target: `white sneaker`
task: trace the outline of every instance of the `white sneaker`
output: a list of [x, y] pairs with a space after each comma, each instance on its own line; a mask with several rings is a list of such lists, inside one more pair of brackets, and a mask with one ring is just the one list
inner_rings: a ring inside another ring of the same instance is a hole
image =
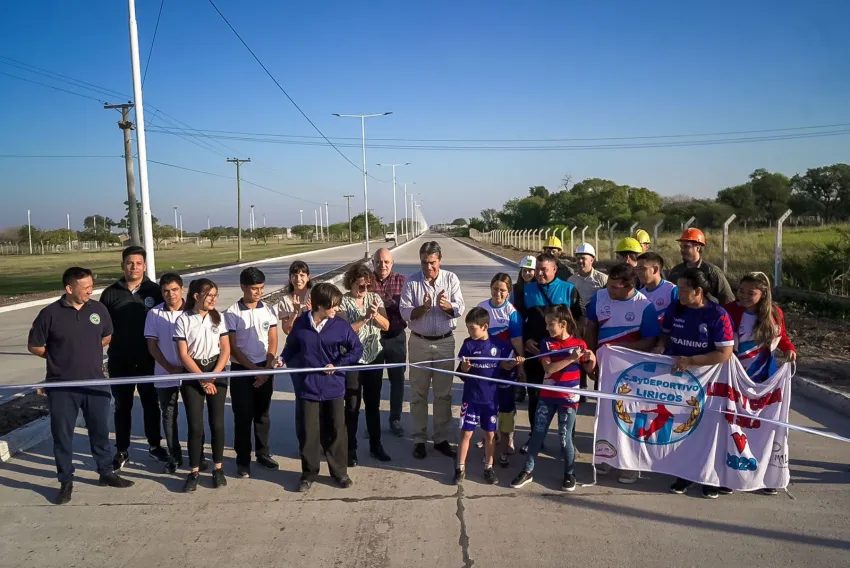
[[639, 478], [638, 472], [634, 471], [627, 471], [623, 470], [618, 478], [618, 482], [622, 484], [636, 484]]
[[599, 475], [606, 475], [611, 472], [611, 467], [609, 464], [605, 463], [599, 463], [595, 465], [598, 476]]

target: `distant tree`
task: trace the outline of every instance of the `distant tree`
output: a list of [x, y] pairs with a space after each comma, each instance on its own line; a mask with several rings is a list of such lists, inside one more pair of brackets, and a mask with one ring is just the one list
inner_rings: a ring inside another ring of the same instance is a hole
[[450, 223], [453, 225], [466, 226], [468, 223], [466, 219], [464, 218], [456, 218]]
[[25, 244], [28, 244], [30, 237], [30, 230], [31, 232], [31, 238], [33, 243], [40, 243], [43, 239], [44, 232], [40, 229], [34, 226], [28, 227], [27, 225], [23, 225], [18, 230], [18, 242]]
[[549, 190], [544, 186], [530, 186], [529, 189], [529, 197], [538, 197], [544, 199], [548, 198], [550, 194]]
[[485, 222], [481, 219], [476, 217], [471, 217], [468, 222], [468, 226], [470, 229], [474, 229], [481, 232], [485, 232], [487, 231]]
[[265, 227], [255, 228], [252, 233], [252, 237], [257, 245], [261, 241], [263, 241], [263, 244], [267, 244], [268, 238], [272, 236], [273, 232], [271, 228]]
[[549, 212], [546, 206], [546, 200], [542, 197], [536, 196], [522, 199], [518, 202], [516, 210], [516, 218], [513, 229], [531, 229], [543, 227], [549, 221]]
[[796, 175], [790, 180], [793, 192], [807, 196], [820, 204], [824, 218], [828, 222], [833, 219], [850, 215], [850, 165], [841, 163], [828, 166], [808, 169], [804, 175]]
[[784, 175], [780, 173], [772, 173], [762, 169], [757, 169], [750, 176], [753, 195], [758, 208], [767, 216], [768, 220], [772, 221], [776, 219], [788, 209], [788, 203], [791, 193], [790, 180]]
[[157, 248], [161, 248], [167, 239], [176, 237], [178, 231], [173, 226], [167, 225], [158, 225], [153, 228], [153, 237]]
[[208, 239], [210, 242], [211, 249], [214, 247], [214, 243], [225, 235], [225, 230], [221, 227], [211, 227], [210, 229], [202, 230], [199, 234], [200, 237]]
[[764, 213], [757, 208], [753, 190], [752, 183], [746, 183], [735, 186], [726, 188], [717, 193], [717, 201], [732, 208], [739, 220], [746, 225]]
[[297, 236], [302, 239], [308, 239], [312, 235], [315, 230], [315, 227], [310, 225], [294, 225], [291, 229], [292, 234]]
[[[485, 209], [481, 211], [481, 220], [483, 224], [484, 228], [479, 230], [485, 231], [485, 232], [494, 230], [499, 227], [499, 214], [497, 210], [493, 209]], [[470, 222], [471, 225], [471, 219]]]

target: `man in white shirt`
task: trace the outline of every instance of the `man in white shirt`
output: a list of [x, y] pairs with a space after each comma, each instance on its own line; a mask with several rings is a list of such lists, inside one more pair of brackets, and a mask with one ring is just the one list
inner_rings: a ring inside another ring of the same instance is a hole
[[581, 307], [585, 309], [597, 290], [606, 287], [608, 276], [594, 268], [596, 251], [592, 245], [588, 243], [580, 243], [575, 250], [575, 256], [578, 263], [578, 271], [568, 278], [568, 282], [572, 283], [578, 291], [580, 300]]
[[244, 296], [224, 312], [224, 319], [231, 341], [231, 371], [258, 370], [258, 376], [233, 378], [230, 383], [231, 404], [234, 415], [234, 449], [236, 453], [237, 478], [249, 478], [252, 446], [252, 424], [253, 428], [253, 446], [258, 464], [270, 469], [278, 469], [279, 465], [271, 456], [269, 446], [270, 417], [269, 412], [274, 389], [272, 376], [260, 373], [264, 369], [274, 368], [277, 360], [277, 318], [271, 306], [262, 302], [261, 298], [264, 292], [265, 274], [255, 267], [248, 267], [240, 273], [240, 285]]
[[[166, 375], [185, 372], [178, 356], [173, 338], [176, 319], [184, 312], [183, 279], [177, 273], [166, 273], [161, 276], [159, 283], [164, 302], [150, 309], [146, 316], [144, 331], [148, 349], [155, 362], [154, 375]], [[182, 465], [182, 449], [179, 442], [178, 423], [178, 406], [180, 381], [160, 381], [155, 384], [161, 411], [163, 428], [169, 453], [169, 460], [166, 465], [166, 472], [173, 473]]]
[[[408, 347], [409, 360], [449, 371], [454, 371], [455, 344], [453, 332], [465, 309], [459, 280], [454, 273], [441, 269], [441, 248], [435, 240], [423, 244], [419, 251], [421, 271], [411, 276], [406, 283], [399, 301], [400, 312], [411, 331]], [[413, 454], [418, 460], [426, 457], [428, 403], [428, 389], [433, 385], [433, 433], [434, 449], [453, 459], [457, 453], [450, 441], [453, 420], [451, 411], [453, 374], [440, 373], [412, 366], [410, 370], [411, 399], [410, 403], [414, 446]], [[449, 359], [443, 362], [430, 362]]]

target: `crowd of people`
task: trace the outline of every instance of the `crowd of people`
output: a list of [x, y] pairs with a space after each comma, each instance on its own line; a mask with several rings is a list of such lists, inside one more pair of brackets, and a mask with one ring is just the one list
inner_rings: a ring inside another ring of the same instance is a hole
[[[91, 299], [94, 278], [88, 269], [73, 266], [63, 273], [64, 296], [38, 313], [27, 339], [30, 352], [46, 359], [47, 382], [105, 378], [102, 351], [107, 345], [109, 382], [47, 388], [59, 488], [56, 503], [68, 503], [73, 491], [72, 439], [78, 411], [83, 411], [101, 486], [128, 487], [134, 483], [119, 474], [128, 461], [134, 396], [139, 393], [149, 454], [172, 474], [185, 465], [177, 421], [181, 397], [186, 411], [188, 470], [183, 490], [196, 491], [201, 472], [210, 471], [213, 487], [224, 487], [225, 399], [230, 389], [237, 478], [251, 477], [252, 454], [259, 467], [278, 469], [270, 448], [270, 411], [277, 368], [289, 370], [295, 396], [295, 427], [301, 464], [299, 491], [308, 491], [319, 474], [322, 455], [335, 482], [343, 489], [352, 485], [349, 469], [358, 465], [357, 441], [360, 407], [364, 405], [370, 457], [381, 463], [393, 460], [382, 444], [380, 403], [384, 371], [390, 380], [388, 431], [398, 437], [406, 435], [401, 423], [407, 365], [410, 400], [410, 435], [415, 459], [427, 458], [429, 437], [434, 451], [455, 460], [454, 482], [463, 483], [475, 430], [483, 429], [484, 482], [498, 484], [495, 463], [507, 469], [517, 449], [526, 460], [509, 485], [517, 489], [532, 481], [535, 461], [555, 416], [564, 469], [562, 489], [575, 491], [575, 423], [581, 397], [545, 386], [576, 388], [596, 380], [596, 352], [603, 344], [672, 355], [674, 370], [721, 363], [736, 355], [754, 381], [763, 381], [777, 368], [776, 349], [794, 361], [795, 350], [786, 333], [782, 311], [772, 302], [770, 281], [763, 273], [746, 274], [734, 295], [722, 270], [704, 259], [705, 235], [698, 229], [685, 229], [679, 240], [682, 262], [666, 272], [664, 258], [652, 251], [649, 236], [643, 229], [617, 245], [618, 262], [605, 273], [595, 269], [596, 251], [586, 242], [575, 248], [576, 271], [564, 262], [560, 240], [552, 237], [539, 255], [522, 258], [516, 280], [500, 271], [490, 281], [490, 297], [467, 311], [458, 276], [443, 268], [439, 242], [425, 242], [419, 250], [420, 270], [407, 277], [395, 272], [391, 250], [379, 249], [368, 263], [353, 263], [343, 276], [344, 293], [331, 283], [312, 283], [308, 264], [293, 261], [282, 299], [265, 302], [265, 274], [254, 266], [240, 273], [241, 299], [222, 311], [217, 308], [218, 286], [208, 278], [193, 279], [186, 289], [180, 275], [166, 272], [156, 283], [147, 278], [145, 249], [131, 245], [122, 252], [122, 277], [104, 291], [99, 302]], [[526, 402], [531, 431], [527, 440], [515, 444], [515, 415], [521, 402]], [[452, 384], [456, 375], [463, 380], [459, 441], [452, 410]], [[115, 450], [110, 449], [108, 419], [111, 397], [114, 401]], [[455, 329], [463, 316], [468, 335], [456, 353]], [[211, 461], [205, 458], [204, 406], [210, 433]], [[638, 472], [619, 471], [619, 482], [637, 483]], [[691, 481], [677, 478], [670, 491], [684, 493]], [[724, 488], [703, 487], [703, 496], [714, 499]], [[432, 390], [432, 429], [428, 429], [428, 393]], [[242, 373], [229, 379], [219, 375], [228, 367]], [[132, 378], [157, 375], [153, 383]]]

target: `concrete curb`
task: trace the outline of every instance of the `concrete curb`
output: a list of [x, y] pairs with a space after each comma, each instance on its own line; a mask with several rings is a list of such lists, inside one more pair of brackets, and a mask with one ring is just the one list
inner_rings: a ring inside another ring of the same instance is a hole
[[793, 394], [798, 394], [838, 413], [844, 416], [850, 415], [850, 395], [828, 386], [816, 382], [810, 379], [797, 375], [793, 376]]
[[476, 251], [492, 259], [513, 267], [518, 267], [518, 262], [497, 254], [490, 251], [471, 244], [456, 237], [452, 237], [455, 241]]
[[[287, 259], [306, 256], [330, 250], [356, 246], [363, 243], [350, 243], [337, 246], [297, 253], [271, 258], [239, 263], [203, 270], [182, 274], [183, 277], [191, 277], [205, 275], [228, 269], [238, 268], [274, 262]], [[27, 308], [47, 305], [54, 302], [59, 299], [59, 296], [29, 301], [16, 304], [0, 307], [0, 314]], [[94, 289], [91, 296], [97, 296], [105, 290], [105, 287]], [[382, 241], [369, 241], [377, 243]]]
[[[25, 451], [39, 444], [51, 436], [49, 416], [43, 416], [8, 433], [0, 438], [0, 463], [4, 463], [10, 460], [17, 454]], [[287, 255], [287, 256], [250, 263], [245, 263], [188, 274], [182, 276], [195, 276], [229, 268], [258, 264], [262, 262], [271, 262], [292, 257], [305, 255]], [[315, 279], [339, 286], [345, 273], [340, 273], [326, 280], [322, 279], [322, 275], [317, 275]], [[418, 236], [406, 242], [391, 248], [393, 252], [417, 240]], [[81, 413], [77, 418], [76, 427], [82, 427], [85, 423]], [[311, 254], [342, 247], [332, 247], [309, 252], [304, 254]], [[56, 299], [50, 299], [44, 303], [50, 303]], [[22, 305], [16, 305], [11, 307], [29, 307]], [[271, 292], [265, 296], [268, 296], [277, 292]], [[324, 274], [331, 274], [333, 270]], [[355, 246], [351, 244], [342, 246]]]

